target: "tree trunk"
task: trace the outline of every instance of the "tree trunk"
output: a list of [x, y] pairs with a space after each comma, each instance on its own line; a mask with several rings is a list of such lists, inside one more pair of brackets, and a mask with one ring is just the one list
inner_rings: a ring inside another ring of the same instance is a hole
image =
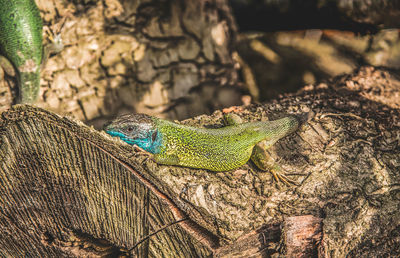
[[[343, 76], [331, 83], [308, 86], [298, 93], [284, 97], [267, 105], [255, 105], [233, 108], [244, 120], [275, 119], [289, 113], [301, 113], [313, 110], [316, 114], [313, 120], [295, 133], [279, 141], [270, 151], [280, 168], [299, 185], [289, 187], [274, 183], [271, 174], [258, 171], [252, 164], [247, 164], [236, 170], [222, 173], [156, 164], [148, 156], [117, 140], [75, 121], [38, 108], [27, 106], [16, 106], [0, 115], [0, 253], [6, 256], [94, 256], [113, 255], [181, 257], [257, 257], [273, 255], [305, 256], [316, 255], [332, 257], [399, 256], [400, 209], [399, 204], [400, 156], [399, 81], [396, 75], [387, 71], [365, 68], [350, 76]], [[222, 112], [218, 111], [211, 116], [201, 116], [182, 123], [200, 126], [221, 126]]]
[[[156, 1], [107, 0], [103, 1], [77, 1], [37, 0], [46, 27], [58, 32], [65, 18], [65, 23], [61, 30], [61, 36], [66, 46], [62, 52], [50, 58], [43, 72], [39, 106], [58, 113], [69, 114], [80, 120], [90, 120], [104, 116], [115, 116], [117, 112], [139, 112], [180, 119], [204, 113], [210, 113], [216, 109], [241, 104], [242, 89], [238, 83], [237, 74], [232, 56], [236, 28], [228, 6], [225, 0], [201, 1], [197, 0], [181, 1], [160, 0]], [[0, 83], [0, 100], [1, 112], [9, 108], [15, 96], [10, 89], [16, 89], [11, 80], [7, 80], [6, 84]]]

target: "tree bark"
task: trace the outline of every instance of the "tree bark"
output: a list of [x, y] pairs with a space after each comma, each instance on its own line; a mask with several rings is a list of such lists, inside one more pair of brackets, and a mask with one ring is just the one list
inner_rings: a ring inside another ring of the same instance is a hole
[[[241, 104], [242, 88], [238, 82], [235, 62], [232, 57], [236, 28], [228, 6], [225, 0], [200, 1], [196, 0], [182, 1], [161, 0], [153, 1], [110, 0], [100, 1], [75, 1], [37, 0], [46, 28], [60, 33], [66, 46], [63, 51], [49, 59], [42, 74], [41, 97], [37, 104], [41, 107], [59, 113], [71, 115], [80, 120], [91, 120], [104, 116], [115, 116], [117, 112], [139, 112], [180, 119], [204, 113], [210, 113], [216, 109]], [[7, 78], [6, 83], [0, 83], [0, 108], [2, 112], [9, 108], [15, 96], [15, 81]]]
[[[330, 257], [395, 256], [400, 254], [399, 230], [400, 226], [399, 192], [400, 168], [400, 117], [398, 97], [400, 93], [398, 75], [388, 71], [363, 68], [353, 75], [341, 77], [330, 83], [308, 86], [296, 94], [289, 95], [268, 104], [231, 108], [245, 120], [274, 119], [290, 113], [301, 113], [313, 110], [316, 114], [315, 118], [294, 134], [279, 141], [270, 151], [277, 163], [298, 186], [285, 186], [274, 183], [270, 174], [258, 171], [253, 165], [247, 164], [236, 170], [222, 173], [156, 164], [142, 152], [136, 152], [134, 148], [78, 122], [41, 109], [28, 106], [16, 106], [0, 115], [0, 252], [5, 256], [101, 256], [108, 255], [198, 257], [214, 256], [219, 257], [252, 257], [303, 253]], [[181, 123], [201, 126], [222, 126], [222, 112], [218, 111], [211, 116], [201, 116]]]

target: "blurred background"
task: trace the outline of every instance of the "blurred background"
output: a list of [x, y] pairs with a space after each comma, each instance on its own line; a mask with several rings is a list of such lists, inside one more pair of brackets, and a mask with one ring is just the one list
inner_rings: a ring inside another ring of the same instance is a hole
[[[400, 52], [398, 25], [400, 4], [396, 1], [328, 0], [299, 1], [281, 0], [248, 1], [230, 0], [147, 1], [113, 0], [98, 1], [84, 0], [37, 0], [46, 29], [60, 34], [66, 46], [61, 53], [51, 56], [42, 73], [40, 98], [36, 105], [64, 115], [69, 115], [99, 128], [107, 121], [122, 113], [139, 112], [166, 118], [179, 120], [202, 114], [210, 114], [215, 110], [236, 105], [245, 105], [267, 101], [286, 93], [295, 92], [306, 85], [329, 80], [338, 75], [351, 73], [362, 66], [369, 65], [398, 69]], [[0, 112], [11, 106], [16, 95], [16, 83], [14, 78], [5, 77], [0, 83]]]

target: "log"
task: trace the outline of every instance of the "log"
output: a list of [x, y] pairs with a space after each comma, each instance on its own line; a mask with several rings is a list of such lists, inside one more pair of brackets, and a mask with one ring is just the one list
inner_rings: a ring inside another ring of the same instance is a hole
[[[145, 154], [124, 143], [75, 120], [33, 106], [15, 106], [1, 114], [0, 125], [0, 253], [4, 256], [72, 256], [205, 257], [257, 257], [277, 255], [304, 254], [335, 257], [352, 256], [396, 256], [400, 254], [399, 221], [400, 142], [399, 81], [397, 75], [390, 71], [368, 67], [358, 70], [355, 74], [340, 77], [331, 82], [308, 86], [298, 93], [285, 96], [266, 105], [252, 105], [230, 109], [247, 121], [265, 118], [274, 119], [289, 113], [315, 112], [317, 116], [296, 133], [279, 141], [270, 151], [279, 166], [298, 185], [288, 186], [277, 184], [269, 173], [259, 171], [250, 163], [234, 171], [217, 173], [203, 170], [156, 164]], [[205, 115], [181, 122], [192, 125], [214, 127], [222, 126], [222, 111], [217, 111], [210, 116]]]

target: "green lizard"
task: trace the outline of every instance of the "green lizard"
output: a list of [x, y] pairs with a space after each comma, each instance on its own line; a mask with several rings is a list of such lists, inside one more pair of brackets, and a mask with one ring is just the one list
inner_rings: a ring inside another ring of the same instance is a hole
[[134, 114], [121, 116], [105, 127], [105, 131], [110, 135], [118, 137], [129, 144], [137, 146], [153, 154], [156, 162], [161, 164], [182, 166], [207, 169], [213, 171], [228, 171], [239, 167], [247, 162], [252, 154], [253, 148], [258, 142], [265, 140], [271, 145], [281, 138], [295, 131], [302, 121], [299, 118], [292, 116], [273, 121], [245, 123], [216, 129], [199, 128], [177, 124], [169, 121], [142, 114]]
[[[50, 52], [60, 52], [63, 46], [59, 36], [55, 37], [54, 45], [44, 50], [42, 42], [42, 32], [43, 26], [39, 11], [34, 0], [0, 0], [0, 51], [3, 56], [0, 57], [0, 65], [6, 73], [12, 76], [17, 76], [17, 82], [19, 86], [19, 93], [16, 103], [30, 103], [35, 102], [38, 96], [40, 84], [40, 75], [41, 65], [46, 59]], [[3, 71], [1, 70], [0, 77], [2, 75]]]

